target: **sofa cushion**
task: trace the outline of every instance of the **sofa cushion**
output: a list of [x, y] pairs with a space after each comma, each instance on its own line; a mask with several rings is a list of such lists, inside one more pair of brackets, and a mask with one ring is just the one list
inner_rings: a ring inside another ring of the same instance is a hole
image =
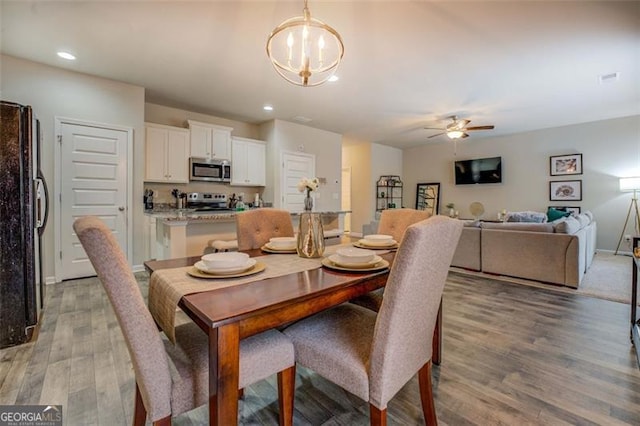
[[464, 220], [463, 222], [463, 226], [466, 227], [470, 227], [479, 228], [481, 225], [481, 221], [477, 220]]
[[574, 234], [582, 228], [581, 223], [575, 218], [570, 216], [563, 219], [556, 221], [554, 227], [556, 233]]
[[536, 223], [524, 222], [502, 223], [482, 222], [481, 227], [484, 229], [491, 229], [506, 230], [521, 231], [554, 233], [554, 228], [553, 224], [549, 223]]
[[557, 210], [556, 208], [549, 207], [547, 213], [548, 222], [552, 222], [556, 220], [561, 218], [570, 216], [572, 214], [569, 212]]
[[506, 222], [525, 222], [542, 223], [547, 222], [547, 216], [545, 213], [530, 211], [523, 211], [519, 212], [508, 212], [506, 218]]

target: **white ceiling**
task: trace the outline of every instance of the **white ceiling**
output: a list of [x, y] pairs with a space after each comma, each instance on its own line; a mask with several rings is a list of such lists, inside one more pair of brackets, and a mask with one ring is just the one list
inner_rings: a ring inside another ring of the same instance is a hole
[[[473, 120], [471, 125], [495, 124], [495, 130], [472, 133], [471, 139], [640, 114], [640, 2], [546, 1], [337, 1], [309, 0], [311, 15], [331, 25], [344, 37], [345, 57], [338, 71], [339, 81], [308, 89], [289, 84], [275, 73], [265, 53], [266, 37], [279, 22], [301, 14], [303, 0], [291, 1], [1, 1], [2, 53], [76, 71], [143, 86], [149, 102], [254, 123], [276, 118], [291, 121], [296, 115], [313, 119], [308, 125], [346, 135], [353, 139], [371, 141], [404, 148], [427, 143], [427, 137], [435, 132], [422, 127], [446, 124], [444, 118], [453, 114]], [[598, 75], [619, 72], [619, 82], [599, 84]], [[69, 50], [79, 59], [69, 63], [55, 56], [58, 50]], [[276, 109], [269, 114], [261, 109], [266, 102]]]

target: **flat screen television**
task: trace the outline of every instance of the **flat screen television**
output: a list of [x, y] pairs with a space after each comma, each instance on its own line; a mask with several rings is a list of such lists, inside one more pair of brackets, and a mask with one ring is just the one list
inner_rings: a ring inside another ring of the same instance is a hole
[[455, 185], [477, 184], [502, 183], [501, 157], [492, 157], [486, 158], [465, 160], [455, 161], [454, 165], [455, 169]]

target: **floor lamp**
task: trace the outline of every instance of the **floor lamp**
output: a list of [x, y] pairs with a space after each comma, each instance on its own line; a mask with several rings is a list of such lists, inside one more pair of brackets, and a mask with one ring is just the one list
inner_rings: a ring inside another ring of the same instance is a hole
[[635, 216], [634, 221], [636, 234], [640, 233], [640, 214], [638, 208], [637, 191], [640, 191], [640, 177], [632, 177], [628, 178], [619, 178], [620, 191], [627, 192], [633, 192], [633, 195], [625, 221], [615, 253], [617, 256], [619, 248], [624, 236], [632, 211], [633, 211]]

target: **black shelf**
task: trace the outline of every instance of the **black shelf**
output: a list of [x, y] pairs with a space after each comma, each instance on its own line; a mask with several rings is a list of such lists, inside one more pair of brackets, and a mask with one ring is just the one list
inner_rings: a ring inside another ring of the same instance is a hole
[[402, 208], [403, 184], [399, 176], [395, 175], [382, 175], [378, 180], [376, 186], [376, 211], [380, 211], [392, 208]]

